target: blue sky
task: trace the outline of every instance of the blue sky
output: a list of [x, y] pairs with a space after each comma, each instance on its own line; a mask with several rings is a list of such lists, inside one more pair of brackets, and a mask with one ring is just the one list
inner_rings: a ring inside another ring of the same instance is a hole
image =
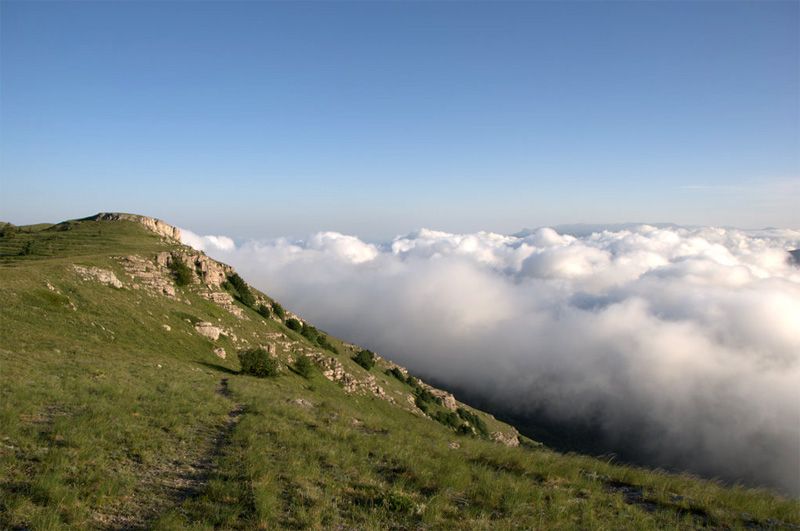
[[493, 230], [510, 233], [524, 227], [580, 222], [662, 221], [747, 227], [800, 226], [800, 58], [797, 2], [579, 2], [437, 3], [99, 2], [1, 2], [0, 7], [0, 218], [14, 222], [57, 221], [109, 209], [150, 214], [196, 231], [245, 236], [299, 235], [319, 230], [336, 230], [378, 240], [424, 226], [453, 231]]

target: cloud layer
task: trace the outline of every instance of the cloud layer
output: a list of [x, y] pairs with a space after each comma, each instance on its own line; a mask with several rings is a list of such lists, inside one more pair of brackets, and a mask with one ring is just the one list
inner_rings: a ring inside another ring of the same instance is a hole
[[333, 334], [366, 345], [418, 373], [470, 392], [497, 411], [522, 416], [542, 413], [559, 422], [597, 425], [609, 448], [634, 446], [637, 459], [800, 494], [800, 268], [789, 263], [786, 250], [800, 248], [800, 230], [743, 231], [713, 228], [660, 228], [640, 226], [630, 229], [575, 237], [544, 228], [511, 236], [490, 233], [454, 234], [423, 229], [378, 246], [335, 232], [318, 233], [304, 241], [281, 239], [235, 243], [228, 238], [184, 233], [185, 242], [235, 266], [248, 281]]

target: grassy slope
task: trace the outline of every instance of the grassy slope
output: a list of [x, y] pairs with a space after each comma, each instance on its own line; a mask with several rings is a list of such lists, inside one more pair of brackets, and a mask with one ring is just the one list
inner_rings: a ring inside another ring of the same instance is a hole
[[[205, 320], [233, 328], [238, 336], [258, 341], [265, 333], [280, 331], [298, 340], [303, 338], [245, 308], [248, 320], [241, 320], [196, 294], [194, 287], [178, 288], [179, 298], [172, 299], [133, 289], [114, 256], [137, 254], [147, 256], [176, 247], [130, 222], [80, 222], [65, 231], [45, 224], [0, 240], [0, 528], [48, 529], [97, 527], [220, 528], [330, 527], [383, 528], [606, 528], [766, 527], [800, 522], [800, 505], [763, 491], [723, 487], [709, 481], [614, 465], [583, 456], [560, 454], [530, 445], [512, 449], [475, 437], [464, 436], [372, 396], [347, 394], [317, 373], [307, 380], [287, 369], [277, 378], [260, 379], [239, 375], [235, 355], [221, 361], [211, 351], [216, 345], [234, 353], [235, 345], [225, 337], [214, 343], [198, 335], [188, 321]], [[81, 279], [72, 268], [73, 263], [112, 269], [127, 287], [120, 289]], [[375, 368], [371, 371], [389, 394], [409, 391], [409, 387]], [[344, 353], [338, 357], [349, 373], [364, 374]], [[501, 425], [485, 416], [492, 430]]]

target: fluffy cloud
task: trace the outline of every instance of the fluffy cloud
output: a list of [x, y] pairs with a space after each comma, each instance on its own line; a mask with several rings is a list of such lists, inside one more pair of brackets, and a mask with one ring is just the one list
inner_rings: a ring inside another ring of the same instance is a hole
[[545, 228], [510, 236], [490, 233], [453, 234], [425, 229], [378, 246], [339, 233], [319, 233], [302, 242], [283, 239], [245, 242], [238, 246], [225, 237], [200, 237], [186, 231], [184, 240], [233, 265], [251, 282], [331, 333], [368, 346], [418, 373], [468, 393], [496, 411], [521, 418], [548, 418], [551, 422], [593, 425], [609, 449], [619, 448], [640, 461], [800, 492], [800, 268], [789, 263], [786, 251], [800, 247], [800, 230], [743, 231], [726, 229], [641, 227], [576, 237]]
[[211, 253], [220, 252], [231, 251], [235, 249], [235, 243], [231, 238], [224, 236], [215, 236], [211, 235], [205, 236], [201, 236], [186, 229], [181, 229], [181, 239], [183, 243], [202, 251], [207, 251]]

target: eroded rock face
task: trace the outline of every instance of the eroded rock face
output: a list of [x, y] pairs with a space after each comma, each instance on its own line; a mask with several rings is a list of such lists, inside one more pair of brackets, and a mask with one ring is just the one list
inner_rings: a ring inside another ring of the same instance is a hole
[[320, 368], [324, 377], [331, 381], [338, 382], [347, 393], [365, 392], [370, 393], [377, 397], [388, 401], [394, 403], [394, 398], [387, 395], [382, 387], [378, 385], [374, 376], [370, 374], [363, 381], [353, 375], [345, 371], [343, 366], [340, 361], [333, 357], [316, 352], [308, 355]]
[[218, 291], [209, 291], [207, 292], [201, 292], [200, 296], [215, 303], [224, 309], [228, 311], [238, 318], [242, 319], [245, 318], [242, 308], [234, 304], [234, 301], [232, 296], [226, 292]]
[[123, 213], [100, 213], [88, 219], [99, 221], [112, 221], [123, 220], [138, 223], [144, 226], [149, 230], [155, 233], [165, 237], [180, 241], [181, 235], [180, 229], [166, 223], [160, 219], [139, 215]]
[[196, 273], [197, 276], [192, 278], [194, 283], [201, 283], [213, 288], [219, 288], [234, 271], [232, 267], [214, 260], [202, 253], [183, 253], [164, 251], [156, 255], [156, 263], [165, 268], [170, 266], [174, 260], [179, 260]]
[[431, 387], [430, 390], [433, 395], [441, 399], [443, 406], [452, 411], [456, 411], [458, 406], [457, 402], [453, 395], [445, 391], [437, 389]]
[[199, 334], [212, 340], [217, 340], [221, 333], [221, 329], [215, 326], [209, 322], [199, 322], [194, 325], [195, 329]]
[[80, 276], [84, 280], [93, 280], [103, 284], [112, 286], [116, 288], [122, 288], [123, 284], [112, 271], [95, 267], [86, 267], [77, 265], [73, 265], [74, 269]]
[[509, 447], [516, 447], [520, 445], [518, 434], [515, 429], [512, 433], [504, 433], [499, 431], [491, 433], [491, 440]]
[[118, 258], [120, 263], [127, 273], [134, 281], [132, 287], [135, 289], [144, 289], [154, 294], [166, 295], [170, 297], [175, 297], [176, 293], [172, 278], [167, 268], [159, 264], [158, 261], [151, 261], [137, 255], [131, 255]]
[[225, 282], [228, 276], [233, 273], [233, 268], [212, 259], [203, 254], [199, 254], [190, 256], [190, 258], [203, 283], [209, 286], [218, 287]]

